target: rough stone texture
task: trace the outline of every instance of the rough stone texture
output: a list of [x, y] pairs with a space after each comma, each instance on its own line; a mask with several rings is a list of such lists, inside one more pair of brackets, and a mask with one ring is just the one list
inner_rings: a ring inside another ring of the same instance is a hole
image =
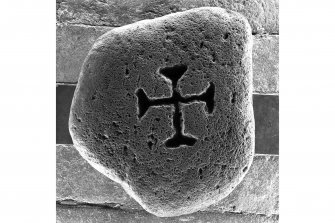
[[160, 218], [150, 214], [142, 210], [131, 210], [111, 209], [95, 207], [76, 207], [57, 205], [56, 213], [57, 219], [57, 223], [127, 223], [131, 223], [135, 222], [140, 223], [182, 223], [186, 222], [193, 223], [247, 223], [277, 223], [279, 219], [279, 215], [269, 216], [245, 214], [227, 213], [221, 213], [199, 212], [188, 215], [178, 217], [166, 218]]
[[266, 36], [259, 36], [254, 38], [253, 47], [253, 67], [254, 79], [253, 77], [254, 92], [261, 93], [279, 93], [279, 36], [270, 36], [264, 35]]
[[245, 212], [248, 213], [258, 213], [268, 215], [279, 214], [279, 156], [263, 155], [265, 156], [255, 156], [253, 164], [249, 172], [242, 182], [228, 197], [217, 204], [216, 204], [207, 209], [211, 211], [215, 210], [220, 211]]
[[73, 146], [74, 145], [57, 145], [56, 156], [56, 196], [57, 200], [73, 200], [81, 202], [94, 203], [113, 203], [118, 204], [127, 208], [141, 208], [141, 206], [136, 202], [116, 183], [97, 171], [84, 160]]
[[[83, 62], [94, 42], [100, 35], [112, 29], [108, 27], [97, 27], [78, 25], [57, 25], [57, 61], [56, 70], [57, 82], [77, 83], [78, 78]], [[258, 35], [253, 37], [253, 82], [254, 92], [268, 94], [279, 94], [279, 73], [278, 68], [279, 58], [279, 54], [278, 50], [279, 46], [279, 36], [272, 35], [268, 36], [262, 36]]]
[[113, 29], [98, 39], [85, 60], [72, 103], [69, 125], [70, 132], [75, 146], [83, 157], [98, 170], [119, 184], [147, 211], [161, 217], [177, 216], [195, 212], [219, 201], [228, 195], [241, 181], [249, 169], [254, 156], [254, 119], [252, 103], [252, 40], [251, 29], [246, 19], [238, 13], [210, 7], [190, 10]]
[[111, 29], [112, 28], [79, 26], [80, 25], [73, 26], [61, 25], [57, 25], [56, 52], [56, 77], [57, 82], [77, 82], [81, 67], [86, 56], [89, 50], [97, 38]]
[[57, 6], [57, 21], [61, 23], [72, 23], [114, 27], [121, 26], [145, 19], [151, 19], [179, 11], [183, 11], [194, 8], [207, 6], [216, 7], [220, 7], [239, 12], [247, 18], [252, 28], [253, 33], [260, 33], [279, 34], [279, 4], [278, 0], [250, 0], [246, 1], [238, 0], [159, 0], [107, 0], [103, 1], [99, 0], [89, 0], [85, 1], [79, 0], [67, 0], [60, 2]]
[[[116, 183], [97, 171], [86, 162], [72, 145], [57, 145], [56, 155], [57, 159], [57, 201], [70, 200], [74, 200], [78, 202], [84, 202], [96, 204], [110, 204], [115, 206], [119, 206], [124, 209], [141, 209], [141, 206], [134, 200], [122, 189], [120, 185]], [[256, 155], [248, 173], [244, 179], [229, 196], [220, 202], [207, 208], [206, 211], [213, 212], [222, 212], [229, 211], [233, 212], [254, 213], [269, 215], [278, 214], [279, 212], [279, 156], [261, 155]]]

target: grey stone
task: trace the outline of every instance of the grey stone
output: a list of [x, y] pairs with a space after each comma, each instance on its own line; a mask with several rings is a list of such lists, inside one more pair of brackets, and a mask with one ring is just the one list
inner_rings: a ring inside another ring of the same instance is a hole
[[205, 7], [172, 14], [152, 20], [146, 20], [109, 31], [97, 40], [85, 60], [72, 103], [70, 115], [69, 126], [74, 145], [85, 159], [99, 171], [118, 183], [147, 211], [161, 217], [184, 215], [200, 210], [223, 199], [239, 184], [249, 169], [254, 156], [254, 119], [252, 103], [252, 40], [251, 29], [246, 19], [238, 13], [220, 8]]
[[279, 156], [259, 155], [260, 156], [255, 156], [253, 164], [245, 178], [227, 198], [216, 204], [208, 208], [209, 211], [218, 211], [222, 212], [227, 211], [235, 212], [260, 213], [269, 216], [275, 214], [279, 214]]
[[[141, 206], [126, 193], [119, 184], [111, 180], [90, 166], [79, 154], [73, 145], [57, 145], [56, 153], [57, 161], [57, 201], [72, 200], [94, 204], [111, 204], [126, 209], [141, 209]], [[268, 215], [279, 214], [279, 156], [261, 155], [256, 155], [249, 171], [242, 182], [239, 184], [233, 192], [220, 202], [205, 209], [207, 212], [222, 212], [229, 211], [233, 212], [254, 213]]]
[[72, 144], [72, 140], [68, 127], [69, 114], [72, 100], [75, 88], [75, 86], [71, 85], [65, 85], [61, 84], [63, 85], [56, 85], [56, 143], [59, 144]]
[[57, 145], [56, 156], [56, 196], [57, 200], [71, 200], [90, 203], [115, 203], [130, 209], [135, 208], [141, 208], [141, 206], [136, 202], [116, 183], [97, 171], [83, 159], [72, 145]]
[[261, 93], [265, 94], [270, 93], [274, 94], [279, 93], [279, 36], [270, 36], [266, 35], [264, 36], [259, 36], [254, 38], [253, 47], [253, 67], [254, 79], [253, 77], [254, 92]]
[[257, 149], [258, 153], [265, 154], [270, 154], [272, 153], [279, 154], [279, 97], [274, 95], [254, 95], [253, 100], [254, 106], [254, 110], [256, 126], [255, 135], [256, 139], [255, 142], [255, 146]]
[[[56, 72], [57, 82], [77, 83], [80, 70], [85, 58], [96, 39], [102, 34], [112, 29], [108, 27], [97, 27], [78, 25], [67, 25], [57, 25], [57, 61]], [[266, 36], [268, 35], [262, 36], [258, 35], [253, 37], [253, 87], [255, 93], [270, 94], [279, 94], [279, 73], [278, 68], [279, 58], [279, 54], [278, 50], [279, 46], [279, 37], [274, 35]]]
[[131, 223], [135, 222], [140, 223], [182, 223], [186, 222], [193, 223], [223, 223], [221, 222], [230, 223], [277, 223], [279, 219], [278, 215], [269, 216], [250, 214], [222, 213], [200, 212], [178, 217], [162, 218], [152, 215], [142, 210], [131, 210], [113, 209], [94, 207], [76, 207], [57, 205], [56, 211], [57, 223], [127, 223]]
[[250, 0], [246, 1], [236, 0], [214, 0], [210, 1], [206, 0], [125, 0], [122, 1], [116, 0], [101, 1], [97, 0], [89, 0], [85, 1], [79, 0], [65, 0], [57, 5], [57, 21], [61, 23], [84, 24], [95, 26], [107, 26], [116, 27], [121, 26], [145, 19], [151, 19], [179, 11], [183, 11], [194, 8], [201, 7], [220, 7], [238, 12], [245, 16], [248, 20], [252, 28], [253, 33], [260, 33], [279, 34], [279, 4], [278, 0]]
[[111, 28], [97, 27], [77, 26], [57, 25], [56, 52], [56, 77], [57, 82], [76, 82], [78, 78], [82, 64], [90, 48], [93, 44], [97, 38], [107, 31], [111, 30]]

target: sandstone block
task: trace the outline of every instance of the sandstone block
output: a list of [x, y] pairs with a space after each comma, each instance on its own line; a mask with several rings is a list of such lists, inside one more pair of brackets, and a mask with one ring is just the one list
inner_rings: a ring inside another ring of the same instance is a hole
[[131, 210], [111, 209], [95, 207], [74, 207], [59, 205], [57, 205], [56, 218], [57, 216], [57, 223], [108, 223], [134, 223], [132, 222], [141, 223], [182, 223], [186, 222], [191, 223], [239, 223], [277, 223], [279, 219], [279, 215], [267, 216], [252, 214], [221, 213], [199, 212], [179, 217], [165, 218], [160, 218], [150, 214], [142, 210]]
[[74, 145], [85, 159], [98, 170], [122, 186], [144, 209], [158, 216], [176, 216], [192, 213], [207, 207], [223, 199], [239, 184], [249, 169], [254, 155], [254, 122], [252, 102], [252, 66], [251, 56], [252, 42], [251, 29], [246, 19], [237, 13], [219, 8], [210, 8], [206, 7], [173, 14], [152, 20], [147, 20], [111, 30], [97, 40], [85, 60], [72, 103], [69, 126]]
[[231, 194], [220, 202], [205, 210], [212, 211], [226, 212], [224, 211], [243, 213], [256, 213], [263, 214], [268, 216], [276, 214], [279, 214], [279, 156], [261, 155], [255, 157], [254, 161], [250, 170], [244, 179]]
[[80, 72], [80, 68], [90, 48], [98, 37], [104, 33], [110, 30], [112, 28], [96, 27], [70, 26], [63, 25], [57, 25], [56, 52], [56, 68], [57, 82], [76, 82], [78, 78]]
[[[80, 203], [101, 204], [110, 204], [113, 206], [118, 206], [123, 209], [142, 209], [141, 206], [126, 193], [119, 184], [111, 180], [96, 170], [85, 161], [79, 154], [73, 145], [57, 145], [56, 153], [57, 161], [57, 181], [56, 189], [58, 201], [73, 200]], [[263, 155], [256, 155], [250, 169], [242, 182], [236, 188], [233, 192], [220, 202], [205, 209], [205, 211], [212, 212], [240, 212], [254, 214], [272, 215], [279, 213], [279, 156]]]
[[97, 171], [84, 160], [78, 153], [72, 145], [57, 145], [56, 156], [57, 160], [56, 165], [56, 196], [57, 200], [72, 200], [81, 202], [101, 204], [108, 203], [114, 203], [118, 205], [126, 207], [128, 209], [141, 209], [141, 206], [136, 202], [116, 183]]
[[279, 4], [278, 0], [250, 0], [246, 1], [236, 0], [214, 0], [210, 1], [204, 0], [128, 0], [121, 1], [115, 0], [102, 1], [98, 0], [65, 0], [58, 4], [57, 11], [57, 21], [61, 23], [84, 24], [95, 26], [107, 26], [116, 27], [126, 25], [140, 20], [151, 19], [172, 13], [178, 12], [200, 7], [220, 7], [228, 10], [232, 10], [238, 12], [246, 17], [252, 28], [254, 34], [262, 33], [279, 34]]
[[279, 94], [279, 36], [274, 35], [270, 36], [264, 35], [266, 36], [255, 36], [253, 43], [253, 67], [254, 79], [253, 77], [254, 92], [265, 94]]

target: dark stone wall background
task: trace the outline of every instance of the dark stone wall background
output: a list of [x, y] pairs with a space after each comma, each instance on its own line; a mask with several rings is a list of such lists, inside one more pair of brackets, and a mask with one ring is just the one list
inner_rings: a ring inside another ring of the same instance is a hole
[[[57, 8], [56, 14], [57, 18], [56, 87], [56, 119], [57, 193], [57, 222], [187, 222], [279, 222], [279, 214], [279, 116], [279, 0], [125, 0], [56, 0]], [[145, 19], [151, 19], [175, 12], [203, 6], [212, 6], [225, 8], [239, 12], [247, 18], [252, 28], [253, 38], [254, 107], [256, 126], [256, 154], [252, 167], [243, 181], [226, 199], [202, 211], [189, 215], [172, 218], [159, 218], [147, 213], [133, 200], [125, 193], [121, 187], [91, 167], [78, 153], [72, 146], [72, 141], [67, 128], [68, 116], [73, 93], [76, 85], [81, 65], [91, 46], [98, 37], [111, 29]]]

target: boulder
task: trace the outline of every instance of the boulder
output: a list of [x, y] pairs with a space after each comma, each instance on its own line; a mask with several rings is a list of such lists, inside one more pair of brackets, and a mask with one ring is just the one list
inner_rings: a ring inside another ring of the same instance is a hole
[[246, 174], [252, 162], [254, 154], [254, 120], [252, 102], [252, 40], [251, 29], [246, 19], [238, 13], [220, 8], [205, 7], [172, 14], [151, 20], [146, 20], [114, 29], [97, 39], [84, 62], [72, 103], [70, 115], [69, 126], [74, 145], [81, 155], [96, 169], [118, 183], [147, 211], [161, 217], [177, 216], [191, 213], [205, 208], [221, 200], [233, 191]]

